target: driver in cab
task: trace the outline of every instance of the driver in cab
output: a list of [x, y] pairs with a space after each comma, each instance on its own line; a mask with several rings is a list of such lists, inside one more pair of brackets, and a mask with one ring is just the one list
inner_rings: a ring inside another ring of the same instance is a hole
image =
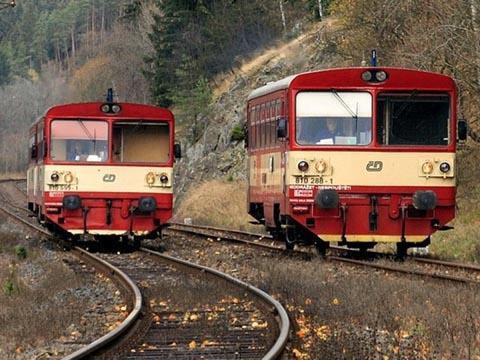
[[338, 128], [338, 120], [334, 118], [326, 118], [324, 125], [316, 135], [317, 144], [334, 144], [336, 136], [343, 136], [342, 132]]

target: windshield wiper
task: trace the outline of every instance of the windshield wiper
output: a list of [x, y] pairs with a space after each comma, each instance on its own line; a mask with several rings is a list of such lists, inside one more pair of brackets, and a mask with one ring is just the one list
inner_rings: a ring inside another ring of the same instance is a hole
[[352, 110], [344, 100], [343, 100], [335, 89], [331, 89], [331, 91], [336, 98], [344, 108], [346, 110], [347, 110], [354, 120], [358, 121], [358, 114], [357, 116], [358, 110], [358, 102], [356, 112], [353, 112]]
[[94, 137], [92, 135], [89, 131], [88, 129], [83, 122], [84, 121], [78, 120], [77, 121], [80, 125], [82, 129], [89, 139], [89, 140], [93, 140]]
[[397, 113], [392, 114], [392, 118], [397, 119], [407, 108], [411, 107], [413, 102], [411, 101], [413, 100], [417, 97], [418, 93], [418, 90], [416, 89], [412, 91], [412, 92], [409, 96], [402, 104], [398, 111], [395, 112]]

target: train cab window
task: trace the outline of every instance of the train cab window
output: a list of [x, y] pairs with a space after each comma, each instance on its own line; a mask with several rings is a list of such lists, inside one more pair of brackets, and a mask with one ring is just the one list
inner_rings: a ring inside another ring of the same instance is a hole
[[79, 120], [53, 120], [51, 124], [51, 133], [50, 156], [52, 160], [59, 161], [75, 161], [98, 162], [105, 162], [108, 158], [108, 123], [104, 121]]
[[379, 144], [386, 145], [448, 145], [449, 141], [449, 133], [450, 103], [449, 96], [445, 94], [432, 95], [430, 94], [422, 94], [415, 91], [409, 94], [382, 94], [378, 97], [377, 106], [377, 140]]
[[160, 163], [167, 162], [170, 157], [170, 135], [169, 124], [164, 122], [135, 121], [137, 122], [118, 122], [113, 124], [113, 160], [117, 162], [150, 163]]
[[322, 92], [302, 92], [297, 95], [296, 102], [296, 140], [299, 145], [368, 145], [371, 141], [372, 117], [372, 97], [370, 93], [366, 92], [338, 92], [333, 90]]

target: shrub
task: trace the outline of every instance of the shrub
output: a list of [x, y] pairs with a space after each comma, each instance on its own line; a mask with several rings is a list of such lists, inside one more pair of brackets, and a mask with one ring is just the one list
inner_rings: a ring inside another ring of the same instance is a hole
[[6, 280], [3, 286], [3, 288], [4, 294], [8, 296], [12, 294], [13, 293], [15, 288], [13, 282], [10, 280]]
[[240, 124], [236, 124], [233, 128], [231, 134], [231, 141], [241, 141], [245, 140], [245, 136], [246, 136], [244, 127]]
[[27, 251], [25, 247], [21, 245], [16, 245], [14, 249], [16, 256], [20, 259], [26, 259], [27, 255]]

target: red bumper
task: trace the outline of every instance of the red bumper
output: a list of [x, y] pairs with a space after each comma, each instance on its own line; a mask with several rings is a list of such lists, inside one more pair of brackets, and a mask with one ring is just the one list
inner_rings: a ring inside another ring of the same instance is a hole
[[[116, 193], [78, 193], [68, 192], [63, 195], [78, 195], [81, 200], [81, 208], [74, 210], [67, 210], [62, 205], [63, 197], [45, 197], [45, 217], [68, 232], [75, 234], [83, 233], [84, 227], [89, 233], [101, 235], [117, 235], [133, 233], [137, 235], [146, 235], [156, 230], [169, 221], [172, 215], [173, 194]], [[148, 213], [143, 213], [137, 209], [138, 201], [141, 197], [153, 197], [156, 201], [156, 210]]]

